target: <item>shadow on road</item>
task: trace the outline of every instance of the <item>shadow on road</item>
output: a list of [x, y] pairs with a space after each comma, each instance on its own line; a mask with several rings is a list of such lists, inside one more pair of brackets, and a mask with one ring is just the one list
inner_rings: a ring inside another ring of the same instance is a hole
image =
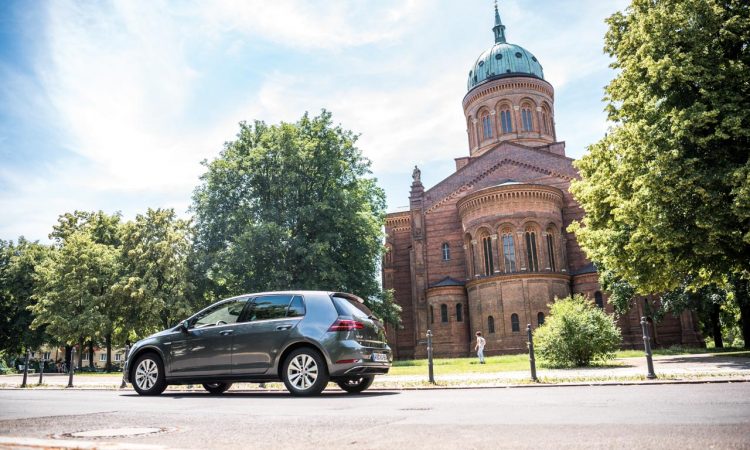
[[[216, 400], [226, 400], [250, 398], [266, 398], [277, 397], [295, 399], [295, 401], [300, 401], [306, 399], [318, 399], [322, 398], [331, 399], [350, 399], [355, 398], [378, 397], [403, 394], [401, 391], [375, 390], [356, 394], [349, 394], [345, 392], [323, 392], [320, 396], [314, 397], [295, 397], [284, 391], [265, 391], [261, 392], [251, 391], [230, 391], [220, 395], [213, 395], [206, 392], [172, 392], [166, 391], [159, 396], [154, 398], [169, 398], [173, 399], [192, 398], [202, 398]], [[120, 394], [120, 396], [127, 397], [140, 397], [134, 392]]]

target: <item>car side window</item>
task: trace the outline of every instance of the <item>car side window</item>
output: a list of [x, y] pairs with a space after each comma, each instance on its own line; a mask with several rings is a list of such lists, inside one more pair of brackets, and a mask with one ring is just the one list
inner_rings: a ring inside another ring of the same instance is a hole
[[205, 311], [193, 319], [192, 328], [202, 328], [212, 326], [236, 323], [244, 307], [247, 299], [242, 299], [232, 300], [227, 302], [221, 303]]
[[292, 299], [292, 295], [282, 294], [272, 295], [261, 296], [256, 298], [247, 315], [246, 321], [250, 322], [254, 321], [276, 319], [282, 318], [286, 317], [289, 306]]
[[292, 300], [289, 306], [288, 310], [287, 317], [300, 317], [305, 315], [306, 311], [305, 305], [303, 300], [301, 296], [297, 295]]

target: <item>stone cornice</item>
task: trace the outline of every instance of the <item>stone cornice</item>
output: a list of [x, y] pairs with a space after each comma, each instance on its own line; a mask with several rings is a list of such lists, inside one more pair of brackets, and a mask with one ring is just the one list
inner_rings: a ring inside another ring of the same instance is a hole
[[465, 295], [466, 291], [464, 286], [440, 286], [436, 287], [431, 287], [426, 290], [426, 294], [428, 298], [432, 295], [441, 294], [448, 294], [452, 293], [457, 294], [461, 294]]
[[390, 228], [399, 227], [410, 225], [411, 221], [411, 212], [404, 212], [402, 213], [387, 214], [385, 221], [385, 226]]
[[550, 83], [540, 79], [528, 77], [514, 77], [495, 80], [479, 85], [467, 93], [462, 102], [464, 110], [474, 101], [478, 98], [491, 94], [507, 90], [526, 89], [531, 89], [536, 90], [554, 99], [554, 89]]
[[550, 273], [538, 272], [526, 273], [520, 272], [522, 273], [497, 274], [490, 276], [467, 281], [466, 287], [467, 289], [476, 287], [485, 284], [496, 282], [504, 282], [527, 279], [556, 280], [570, 282], [572, 276], [562, 273]]
[[467, 211], [491, 203], [505, 202], [524, 199], [529, 200], [538, 200], [547, 201], [555, 204], [560, 209], [563, 203], [563, 194], [561, 190], [552, 186], [529, 184], [509, 184], [499, 186], [491, 187], [480, 190], [465, 197], [457, 202], [457, 207], [459, 212], [459, 216], [463, 218]]

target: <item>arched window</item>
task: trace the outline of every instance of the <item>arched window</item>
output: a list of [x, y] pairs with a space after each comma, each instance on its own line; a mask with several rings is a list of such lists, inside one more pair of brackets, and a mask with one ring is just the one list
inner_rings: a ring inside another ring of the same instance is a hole
[[432, 324], [434, 323], [434, 309], [432, 305], [430, 305], [429, 308], [429, 323]]
[[553, 272], [557, 270], [556, 265], [554, 246], [554, 232], [551, 228], [547, 230], [547, 238], [546, 236], [547, 244], [547, 248], [549, 260], [550, 267]]
[[393, 259], [393, 250], [392, 246], [388, 245], [385, 247], [384, 254], [384, 266], [388, 266], [392, 265]]
[[448, 309], [446, 304], [441, 304], [440, 308], [441, 316], [441, 322], [446, 323], [448, 322]]
[[458, 322], [462, 322], [463, 320], [463, 305], [461, 304], [456, 304], [456, 321]]
[[495, 333], [495, 325], [493, 316], [489, 316], [487, 320], [488, 329], [488, 333]]
[[517, 314], [513, 313], [511, 316], [511, 324], [512, 332], [520, 332], [520, 327], [519, 318]]
[[545, 103], [542, 107], [541, 115], [542, 125], [542, 129], [543, 133], [548, 135], [552, 135], [552, 128], [553, 130], [552, 124], [551, 113], [549, 108]]
[[523, 105], [521, 110], [521, 114], [523, 131], [533, 131], [533, 119], [532, 110], [530, 105]]
[[483, 255], [485, 274], [487, 276], [493, 275], [494, 267], [492, 251], [492, 240], [490, 236], [485, 236], [482, 240]]
[[443, 243], [442, 246], [442, 257], [444, 261], [446, 261], [450, 260], [450, 247], [448, 243]]
[[527, 230], [525, 234], [528, 266], [528, 270], [532, 272], [538, 271], [538, 257], [537, 250], [536, 235], [535, 231], [531, 230]]
[[603, 309], [604, 308], [603, 297], [601, 292], [600, 291], [596, 291], [595, 294], [595, 302], [596, 306]]
[[500, 113], [501, 125], [503, 133], [510, 133], [513, 131], [511, 115], [511, 111], [508, 107], [504, 107]]
[[505, 273], [511, 273], [516, 271], [516, 262], [514, 240], [512, 231], [507, 230], [502, 233], [502, 238], [504, 261], [504, 265]]
[[537, 315], [537, 320], [538, 326], [542, 326], [544, 323], [545, 317], [544, 313], [540, 312]]
[[482, 116], [482, 121], [483, 139], [488, 139], [492, 138], [492, 133], [491, 116], [488, 114], [486, 114]]

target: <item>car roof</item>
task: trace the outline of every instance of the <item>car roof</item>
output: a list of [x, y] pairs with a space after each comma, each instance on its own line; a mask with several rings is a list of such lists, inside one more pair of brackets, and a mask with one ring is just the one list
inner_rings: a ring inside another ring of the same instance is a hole
[[353, 294], [349, 293], [330, 291], [301, 290], [300, 290], [285, 290], [281, 291], [269, 291], [253, 293], [248, 293], [239, 295], [225, 299], [228, 300], [242, 297], [253, 296], [282, 294], [289, 294], [293, 295], [297, 294], [301, 295], [310, 294], [320, 294], [330, 296], [335, 296], [344, 298], [362, 303], [364, 303], [363, 299]]

